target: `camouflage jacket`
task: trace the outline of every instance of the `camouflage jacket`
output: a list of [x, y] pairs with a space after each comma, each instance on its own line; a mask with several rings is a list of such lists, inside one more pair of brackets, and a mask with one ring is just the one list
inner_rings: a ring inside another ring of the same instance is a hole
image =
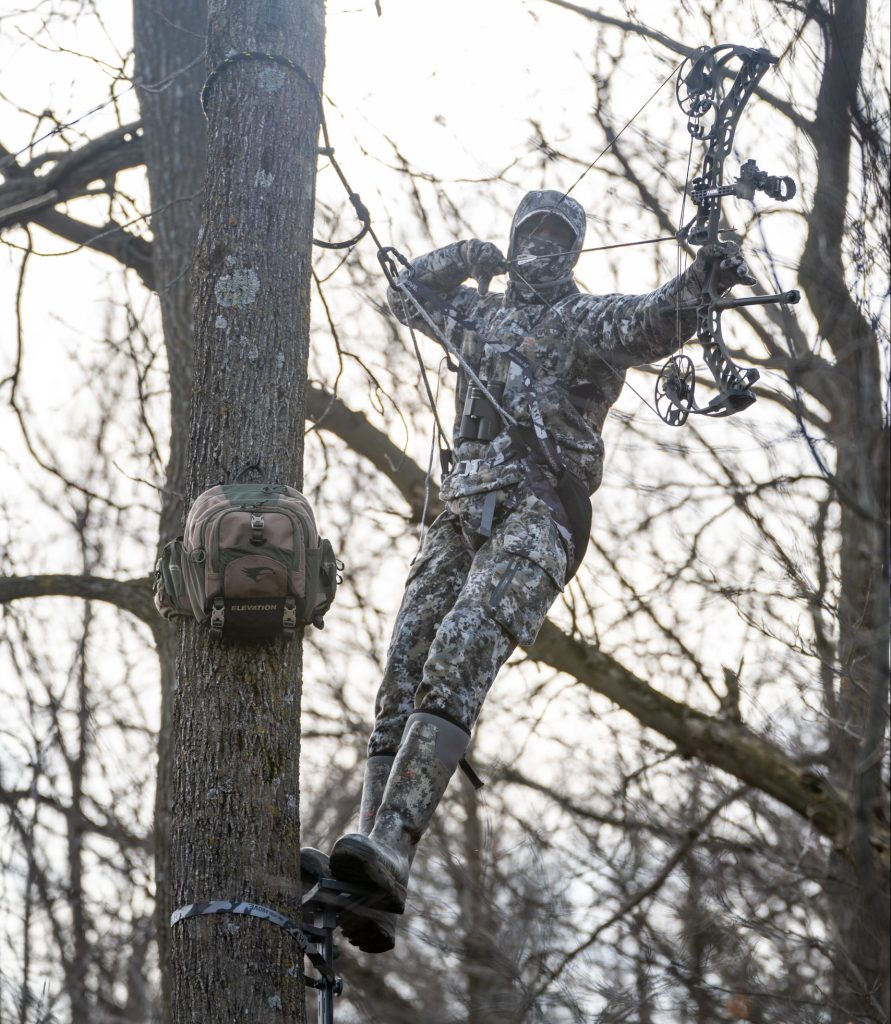
[[[505, 292], [481, 296], [476, 288], [462, 284], [470, 275], [467, 247], [480, 242], [456, 242], [412, 260], [409, 281], [415, 280], [442, 298], [457, 315], [478, 322], [484, 335], [500, 344], [516, 345], [534, 366], [536, 386], [546, 426], [563, 450], [564, 461], [593, 494], [601, 482], [604, 452], [601, 431], [609, 409], [619, 397], [628, 368], [661, 360], [671, 355], [677, 338], [688, 339], [695, 331], [696, 317], [690, 306], [697, 303], [703, 278], [696, 264], [655, 291], [639, 295], [582, 295], [570, 276], [554, 295], [533, 295], [512, 281]], [[430, 319], [486, 384], [505, 382], [502, 407], [524, 426], [531, 422], [519, 368], [506, 354], [497, 352], [475, 332], [463, 329], [447, 312], [421, 296], [420, 301]], [[445, 477], [441, 494], [445, 501], [510, 487], [522, 478], [515, 460]], [[488, 442], [459, 440], [460, 426], [468, 385], [467, 374], [459, 370], [456, 398], [455, 459], [465, 461], [480, 460], [490, 463], [511, 445], [505, 430]], [[401, 290], [391, 286], [387, 298], [396, 317], [438, 341], [437, 335]], [[688, 307], [679, 316], [677, 305]]]

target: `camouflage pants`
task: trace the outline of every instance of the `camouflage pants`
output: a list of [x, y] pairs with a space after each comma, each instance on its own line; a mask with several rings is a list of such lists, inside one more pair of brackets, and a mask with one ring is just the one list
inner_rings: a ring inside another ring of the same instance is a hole
[[531, 645], [563, 583], [566, 556], [546, 506], [531, 497], [524, 505], [496, 516], [492, 534], [475, 551], [462, 534], [460, 518], [449, 510], [439, 517], [428, 531], [422, 550], [412, 565], [390, 645], [385, 673], [376, 701], [376, 722], [368, 747], [369, 756], [396, 753], [407, 717], [416, 709], [441, 715], [470, 731], [499, 669], [517, 646]]

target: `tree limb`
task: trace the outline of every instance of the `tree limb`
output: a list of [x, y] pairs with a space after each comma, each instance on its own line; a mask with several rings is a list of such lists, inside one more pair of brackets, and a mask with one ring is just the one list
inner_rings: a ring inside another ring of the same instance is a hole
[[[624, 33], [641, 36], [652, 40], [677, 55], [688, 57], [696, 52], [697, 48], [685, 45], [660, 32], [642, 24], [617, 18], [565, 0], [543, 0], [545, 2], [576, 13], [589, 20], [620, 29]], [[780, 99], [767, 90], [759, 86], [755, 88], [754, 94], [763, 99], [785, 116], [799, 129], [809, 135], [813, 129], [813, 123], [805, 117], [791, 104]]]
[[156, 286], [151, 243], [126, 231], [122, 226], [112, 222], [100, 227], [80, 221], [55, 209], [49, 209], [34, 214], [31, 218], [32, 223], [74, 243], [79, 247], [88, 248], [112, 257], [120, 263], [136, 272], [148, 289], [155, 290]]
[[[823, 777], [794, 763], [785, 753], [741, 724], [708, 715], [663, 694], [591, 644], [565, 633], [551, 621], [546, 621], [535, 644], [527, 650], [529, 657], [574, 677], [586, 687], [607, 697], [638, 720], [674, 743], [682, 755], [698, 758], [778, 800], [811, 822], [814, 828], [843, 850], [849, 846], [853, 824], [852, 808], [846, 796]], [[886, 830], [875, 822], [873, 832], [873, 846], [884, 862], [888, 859], [889, 843]]]
[[5, 164], [2, 172], [6, 180], [0, 186], [0, 228], [28, 222], [27, 210], [17, 213], [8, 211], [31, 200], [57, 193], [56, 203], [62, 202], [88, 194], [91, 182], [112, 180], [120, 171], [141, 165], [144, 160], [140, 123], [131, 123], [117, 128], [75, 149], [55, 154], [53, 168], [37, 177], [33, 172], [47, 160], [44, 156], [23, 167], [15, 162]]
[[74, 816], [79, 826], [86, 831], [112, 840], [123, 848], [137, 849], [150, 854], [153, 847], [153, 839], [151, 835], [138, 835], [131, 832], [112, 819], [101, 822], [94, 820], [81, 811], [65, 806], [57, 797], [36, 791], [31, 788], [9, 790], [0, 785], [0, 806], [15, 808], [22, 801], [34, 801], [55, 811], [65, 817]]
[[108, 602], [134, 615], [149, 626], [155, 632], [162, 621], [153, 605], [151, 581], [149, 577], [121, 580], [85, 575], [46, 574], [0, 578], [0, 605], [19, 599], [50, 596], [64, 596]]
[[[316, 384], [310, 384], [307, 390], [307, 416], [321, 429], [329, 431], [342, 439], [350, 449], [367, 459], [396, 486], [411, 509], [411, 521], [419, 522], [423, 513], [427, 473], [391, 441], [387, 434], [370, 423], [363, 413], [352, 410], [338, 397]], [[428, 506], [428, 523], [442, 511], [443, 506], [434, 488]]]
[[655, 895], [708, 829], [715, 818], [729, 805], [745, 793], [745, 787], [740, 787], [726, 795], [698, 822], [689, 828], [685, 837], [652, 880], [627, 899], [608, 919], [599, 925], [573, 949], [564, 954], [554, 968], [548, 971], [529, 998], [530, 1003], [545, 992], [572, 962], [593, 946], [605, 931], [621, 920], [644, 901]]
[[[115, 223], [100, 227], [82, 222], [55, 209], [59, 204], [96, 192], [91, 186], [97, 181], [110, 183], [121, 170], [142, 165], [144, 157], [140, 123], [135, 122], [115, 129], [75, 149], [40, 156], [23, 166], [14, 162], [10, 155], [2, 170], [6, 180], [0, 186], [0, 229], [34, 223], [81, 246], [88, 247], [111, 256], [138, 273], [148, 288], [155, 288], [151, 245], [144, 239], [131, 235]], [[50, 170], [38, 176], [34, 173], [49, 162], [54, 163]]]

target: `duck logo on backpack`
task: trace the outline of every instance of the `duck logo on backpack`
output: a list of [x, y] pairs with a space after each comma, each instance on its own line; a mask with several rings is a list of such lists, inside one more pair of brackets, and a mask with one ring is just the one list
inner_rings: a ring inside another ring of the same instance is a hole
[[243, 568], [242, 573], [255, 582], [259, 582], [261, 580], [267, 575], [271, 576], [275, 574], [272, 568], [265, 567]]

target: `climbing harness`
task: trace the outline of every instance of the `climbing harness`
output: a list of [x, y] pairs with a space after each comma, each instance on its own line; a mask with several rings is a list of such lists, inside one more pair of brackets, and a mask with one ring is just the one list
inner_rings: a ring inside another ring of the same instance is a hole
[[246, 916], [269, 922], [284, 931], [296, 942], [302, 955], [308, 959], [315, 972], [315, 976], [303, 975], [305, 984], [316, 991], [317, 1024], [334, 1024], [334, 999], [343, 993], [343, 979], [337, 975], [334, 964], [340, 953], [334, 942], [334, 933], [344, 912], [354, 915], [373, 916], [383, 913], [375, 908], [381, 897], [376, 889], [323, 877], [301, 897], [302, 920], [301, 924], [286, 915], [270, 907], [244, 900], [225, 900], [199, 901], [182, 906], [172, 913], [169, 924], [173, 927], [188, 919], [201, 916], [228, 915]]
[[[584, 556], [590, 534], [591, 510], [587, 489], [565, 464], [561, 447], [545, 425], [532, 364], [516, 347], [493, 338], [480, 323], [465, 316], [436, 293], [412, 277], [409, 261], [392, 246], [377, 254], [389, 284], [409, 300], [445, 350], [454, 357], [470, 381], [459, 438], [468, 430], [472, 439], [487, 440], [495, 436], [498, 419], [505, 426], [511, 446], [485, 463], [494, 466], [514, 459], [519, 463], [533, 492], [545, 502], [567, 552], [566, 582], [573, 578]], [[520, 423], [502, 405], [504, 385], [484, 382], [460, 351], [449, 340], [430, 315], [424, 301], [444, 313], [461, 329], [475, 333], [493, 352], [505, 355], [519, 369], [531, 422], [529, 427]], [[495, 491], [487, 498], [478, 532], [488, 536], [494, 514]], [[464, 461], [452, 469], [462, 474], [470, 471], [471, 462]]]

